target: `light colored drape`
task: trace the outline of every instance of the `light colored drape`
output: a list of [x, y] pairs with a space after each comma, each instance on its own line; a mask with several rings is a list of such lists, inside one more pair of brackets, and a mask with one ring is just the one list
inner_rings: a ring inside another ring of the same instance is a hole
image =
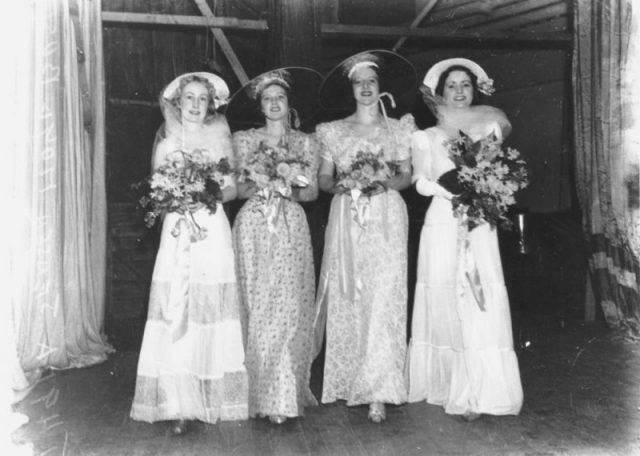
[[606, 319], [611, 327], [623, 329], [637, 336], [640, 332], [639, 260], [640, 256], [638, 209], [638, 171], [639, 155], [637, 129], [640, 124], [634, 123], [633, 112], [640, 102], [637, 74], [638, 66], [638, 23], [632, 19], [639, 14], [628, 0], [575, 0], [575, 48], [573, 68], [576, 156], [576, 180], [579, 201], [582, 209], [585, 234], [589, 249], [589, 266], [596, 299], [602, 307]]
[[42, 368], [65, 368], [86, 366], [103, 361], [111, 349], [103, 334], [105, 287], [105, 253], [106, 209], [104, 169], [105, 146], [104, 133], [104, 82], [102, 56], [101, 0], [41, 0], [21, 3], [17, 8], [25, 13], [13, 17], [22, 22], [12, 29], [12, 41], [16, 49], [2, 71], [13, 72], [12, 85], [3, 98], [12, 114], [7, 120], [11, 154], [5, 171], [13, 201], [10, 234], [1, 242], [8, 242], [10, 298], [13, 315], [17, 354], [27, 378], [36, 379]]

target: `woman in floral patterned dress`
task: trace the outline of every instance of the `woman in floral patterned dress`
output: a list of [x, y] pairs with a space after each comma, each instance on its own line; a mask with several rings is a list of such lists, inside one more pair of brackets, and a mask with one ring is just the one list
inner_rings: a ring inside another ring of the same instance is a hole
[[[380, 87], [385, 81], [378, 77], [385, 64], [398, 68], [406, 68], [407, 75], [415, 81], [415, 71], [409, 63], [397, 54], [387, 51], [370, 51], [350, 57], [326, 78], [321, 91], [321, 104], [324, 94], [336, 100], [349, 98], [333, 88], [332, 78], [355, 98], [356, 111], [347, 118], [317, 125], [316, 133], [321, 144], [321, 162], [319, 172], [319, 185], [322, 190], [334, 194], [325, 238], [325, 246], [317, 298], [319, 309], [316, 325], [316, 352], [321, 344], [321, 337], [326, 318], [326, 347], [322, 403], [347, 400], [347, 406], [369, 404], [368, 419], [378, 423], [386, 419], [385, 403], [400, 404], [406, 401], [406, 390], [403, 373], [406, 344], [407, 293], [407, 247], [408, 225], [407, 209], [399, 191], [410, 185], [410, 134], [416, 128], [411, 115], [399, 120], [385, 117], [383, 110]], [[383, 154], [385, 160], [398, 165], [397, 174], [356, 200], [336, 179], [337, 173], [348, 169], [359, 151]], [[355, 216], [360, 209], [362, 217]]]
[[[186, 433], [188, 420], [198, 420], [212, 424], [219, 420], [247, 419], [247, 373], [244, 366], [244, 354], [230, 227], [222, 206], [213, 214], [203, 207], [195, 207], [192, 212], [193, 220], [207, 233], [204, 239], [192, 242], [184, 214], [168, 212], [163, 219], [161, 239], [152, 278], [148, 315], [138, 364], [135, 392], [131, 412], [132, 419], [150, 422], [174, 419], [171, 429], [175, 435]], [[232, 157], [231, 139], [227, 120], [214, 111], [218, 104], [226, 102], [229, 91], [223, 80], [209, 72], [183, 74], [167, 86], [160, 100], [165, 121], [164, 134], [155, 147], [152, 166], [154, 170], [176, 155], [201, 155], [211, 161]], [[224, 202], [236, 197], [235, 179], [226, 175], [222, 190]]]
[[[244, 328], [246, 340], [246, 364], [249, 375], [249, 415], [268, 416], [273, 423], [282, 423], [288, 418], [303, 415], [305, 406], [318, 404], [309, 387], [312, 340], [312, 326], [315, 313], [315, 275], [309, 227], [304, 210], [298, 201], [311, 201], [317, 198], [318, 147], [314, 137], [291, 128], [290, 121], [289, 97], [292, 89], [292, 74], [284, 68], [260, 75], [234, 97], [230, 105], [232, 111], [237, 96], [246, 98], [247, 93], [259, 106], [266, 124], [261, 128], [237, 131], [232, 138], [240, 172], [247, 169], [248, 162], [260, 147], [283, 147], [291, 158], [308, 165], [305, 175], [308, 185], [303, 188], [295, 188], [287, 198], [276, 192], [271, 193], [270, 197], [253, 182], [247, 181], [238, 183], [238, 197], [248, 199], [237, 215], [233, 229], [237, 271], [244, 313]], [[319, 81], [320, 77], [315, 71], [298, 68], [292, 71], [294, 82], [297, 75], [305, 74]]]

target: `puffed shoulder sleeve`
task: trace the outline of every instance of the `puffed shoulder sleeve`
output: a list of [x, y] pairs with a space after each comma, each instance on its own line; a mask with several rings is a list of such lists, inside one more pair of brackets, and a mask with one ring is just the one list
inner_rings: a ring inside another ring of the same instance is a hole
[[506, 138], [511, 133], [512, 127], [510, 122], [504, 111], [495, 107], [486, 105], [482, 105], [475, 108], [479, 116], [486, 125], [486, 134], [495, 134], [500, 141]]
[[330, 124], [326, 123], [321, 124], [317, 125], [315, 133], [319, 148], [319, 156], [320, 158], [333, 163], [332, 142], [331, 136], [332, 134], [332, 129]]
[[250, 151], [250, 138], [249, 131], [238, 131], [233, 134], [233, 149], [235, 157], [235, 165], [238, 170], [243, 169]]
[[396, 159], [400, 161], [409, 159], [411, 157], [412, 141], [412, 135], [417, 129], [413, 115], [407, 114], [399, 119], [398, 124], [398, 146], [396, 152]]
[[163, 138], [156, 142], [152, 155], [152, 160], [151, 167], [153, 171], [154, 171], [161, 166], [167, 162], [167, 158], [174, 152], [179, 149], [171, 138]]

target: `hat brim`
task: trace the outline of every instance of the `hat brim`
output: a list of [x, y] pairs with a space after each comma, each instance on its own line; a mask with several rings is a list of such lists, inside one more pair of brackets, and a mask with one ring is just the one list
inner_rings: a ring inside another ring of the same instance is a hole
[[452, 58], [450, 59], [443, 60], [433, 65], [427, 72], [423, 80], [423, 84], [431, 89], [431, 91], [435, 94], [438, 83], [442, 73], [453, 66], [462, 66], [469, 69], [477, 78], [479, 82], [488, 81], [489, 77], [482, 67], [473, 61], [465, 58]]
[[[404, 104], [400, 99], [411, 94], [415, 91], [418, 79], [415, 68], [407, 59], [392, 51], [377, 49], [362, 52], [355, 55], [366, 54], [373, 54], [378, 60], [379, 72], [381, 76], [380, 91], [391, 93], [395, 97], [399, 107]], [[351, 81], [344, 73], [344, 64], [355, 56], [351, 56], [334, 67], [323, 80], [319, 93], [319, 101], [322, 108], [331, 111], [344, 111], [356, 109], [353, 103], [353, 91]]]
[[165, 88], [162, 93], [162, 97], [166, 100], [171, 100], [175, 97], [181, 81], [184, 77], [196, 76], [205, 79], [214, 86], [215, 94], [214, 105], [216, 110], [217, 109], [228, 102], [230, 91], [225, 81], [220, 77], [212, 73], [206, 72], [192, 72], [183, 74], [177, 77], [170, 83]]
[[253, 98], [253, 87], [255, 82], [265, 74], [274, 71], [288, 71], [290, 84], [289, 97], [289, 107], [295, 109], [302, 125], [313, 117], [319, 109], [317, 98], [318, 88], [322, 80], [321, 74], [311, 68], [303, 67], [283, 67], [258, 75], [233, 94], [224, 112], [233, 131], [265, 125], [264, 115], [260, 110], [259, 101]]

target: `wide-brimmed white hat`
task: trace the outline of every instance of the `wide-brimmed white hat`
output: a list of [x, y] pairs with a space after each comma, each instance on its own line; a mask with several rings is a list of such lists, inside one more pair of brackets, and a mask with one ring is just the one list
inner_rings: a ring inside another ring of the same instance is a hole
[[171, 100], [176, 97], [176, 93], [180, 85], [180, 81], [184, 78], [194, 76], [205, 79], [214, 87], [215, 93], [213, 102], [214, 104], [214, 108], [217, 109], [221, 106], [228, 103], [230, 92], [228, 86], [222, 78], [212, 73], [206, 72], [192, 72], [183, 74], [175, 78], [172, 82], [167, 85], [162, 94], [162, 97], [167, 100]]
[[465, 58], [449, 58], [441, 61], [432, 66], [427, 72], [423, 81], [423, 84], [429, 88], [434, 95], [435, 93], [441, 74], [453, 66], [462, 66], [470, 70], [477, 78], [477, 85], [480, 92], [486, 95], [491, 95], [495, 90], [493, 86], [493, 80], [489, 78], [487, 74], [482, 67], [475, 62]]

